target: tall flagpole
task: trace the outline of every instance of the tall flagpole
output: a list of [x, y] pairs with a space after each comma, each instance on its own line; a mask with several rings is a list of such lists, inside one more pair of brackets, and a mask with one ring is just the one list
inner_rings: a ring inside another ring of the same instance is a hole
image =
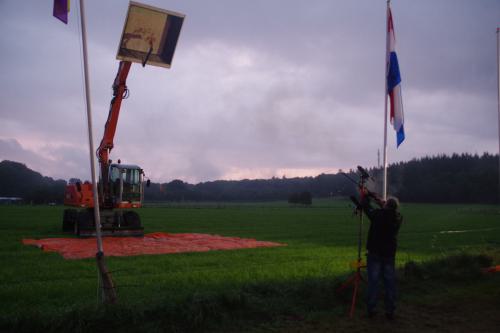
[[498, 124], [499, 146], [499, 165], [498, 194], [498, 202], [500, 205], [500, 27], [497, 27], [497, 72], [498, 70], [497, 77], [497, 85], [498, 93], [497, 97], [498, 107]]
[[99, 252], [103, 252], [103, 248], [102, 241], [100, 223], [99, 198], [98, 195], [94, 152], [95, 150], [93, 140], [92, 118], [91, 105], [91, 101], [89, 83], [88, 58], [86, 35], [86, 28], [85, 17], [84, 0], [80, 0], [80, 6], [82, 42], [83, 53], [84, 71], [86, 102], [86, 106], [88, 129], [90, 156], [90, 162], [94, 203], [94, 214], [96, 229], [97, 248]]
[[388, 69], [388, 63], [389, 37], [389, 14], [390, 0], [387, 0], [386, 29], [386, 46], [385, 61], [384, 68], [385, 66], [384, 79], [384, 132], [383, 160], [383, 178], [382, 195], [384, 202], [387, 197], [387, 129], [388, 107], [388, 85], [387, 81]]
[[101, 232], [100, 213], [99, 200], [97, 186], [97, 180], [95, 168], [95, 162], [92, 126], [91, 97], [90, 97], [89, 78], [86, 33], [85, 11], [84, 4], [84, 0], [80, 0], [80, 14], [82, 41], [85, 85], [86, 105], [88, 129], [90, 156], [90, 162], [92, 182], [94, 209], [94, 217], [96, 230], [97, 250], [96, 259], [99, 272], [99, 278], [102, 285], [103, 292], [102, 295], [105, 303], [115, 303], [117, 299], [113, 282], [104, 261], [104, 253]]

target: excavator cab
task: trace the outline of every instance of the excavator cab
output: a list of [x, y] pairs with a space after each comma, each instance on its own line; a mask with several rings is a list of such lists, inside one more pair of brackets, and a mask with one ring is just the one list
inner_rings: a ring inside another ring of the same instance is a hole
[[[103, 200], [100, 211], [101, 219], [101, 234], [104, 236], [143, 236], [143, 228], [138, 214], [134, 211], [128, 209], [141, 207], [143, 196], [143, 180], [144, 172], [138, 165], [128, 165], [117, 163], [119, 164], [110, 164], [107, 180], [100, 179], [99, 188], [103, 191], [108, 194], [101, 197]], [[64, 210], [63, 223], [63, 231], [70, 232], [83, 237], [95, 236], [95, 225], [93, 209], [94, 205], [91, 184], [78, 182], [75, 184], [69, 184], [66, 189], [65, 205], [76, 206], [76, 207]], [[78, 207], [86, 208], [82, 210], [75, 209]]]
[[142, 201], [143, 191], [142, 185], [143, 183], [143, 170], [139, 167], [135, 165], [111, 164], [109, 172], [109, 179], [113, 203], [114, 208], [133, 208], [140, 207]]

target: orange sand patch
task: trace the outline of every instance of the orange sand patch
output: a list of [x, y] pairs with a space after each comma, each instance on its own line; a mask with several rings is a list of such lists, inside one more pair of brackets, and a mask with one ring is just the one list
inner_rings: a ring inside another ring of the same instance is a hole
[[[183, 234], [174, 234], [158, 232], [144, 235], [144, 237], [103, 237], [103, 246], [106, 256], [126, 256], [160, 254], [191, 252], [203, 252], [215, 250], [228, 250], [250, 248], [267, 247], [286, 246], [286, 244], [233, 237], [225, 237], [216, 235], [189, 233]], [[22, 239], [23, 244], [36, 246], [47, 252], [56, 252], [62, 255], [66, 259], [79, 259], [95, 257], [96, 251], [96, 238], [47, 238], [45, 239]]]

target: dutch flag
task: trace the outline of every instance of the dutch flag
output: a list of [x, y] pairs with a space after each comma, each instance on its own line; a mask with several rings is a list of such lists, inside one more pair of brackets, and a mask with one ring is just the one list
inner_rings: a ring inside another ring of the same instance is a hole
[[390, 121], [396, 131], [397, 139], [397, 148], [405, 140], [404, 126], [404, 117], [401, 92], [401, 79], [397, 56], [395, 50], [395, 37], [392, 16], [392, 14], [389, 6], [388, 8], [387, 37], [387, 71], [386, 69], [387, 77], [387, 91], [390, 101]]

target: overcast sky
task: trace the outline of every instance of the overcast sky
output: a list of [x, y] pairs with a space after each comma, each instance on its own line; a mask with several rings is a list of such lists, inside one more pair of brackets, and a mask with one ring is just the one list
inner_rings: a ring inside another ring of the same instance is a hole
[[[384, 79], [386, 0], [315, 1], [267, 0], [142, 0], [147, 4], [179, 12], [186, 15], [171, 69], [133, 64], [127, 82], [131, 96], [123, 102], [111, 159], [140, 165], [153, 182], [165, 182], [177, 179], [193, 182], [221, 179], [288, 177], [329, 173], [362, 165], [368, 167], [377, 166], [377, 151], [383, 149]], [[392, 7], [401, 75], [405, 118], [406, 141], [396, 150], [395, 131], [388, 127], [389, 163], [436, 154], [498, 152], [496, 29], [500, 24], [500, 0], [393, 0]], [[18, 161], [47, 176], [66, 179], [73, 177], [90, 179], [89, 153], [84, 99], [78, 1], [72, 1], [68, 26], [52, 17], [52, 0], [0, 0], [0, 158]], [[111, 88], [118, 66], [116, 55], [129, 1], [86, 0], [86, 11], [95, 145], [100, 143], [112, 93]]]

